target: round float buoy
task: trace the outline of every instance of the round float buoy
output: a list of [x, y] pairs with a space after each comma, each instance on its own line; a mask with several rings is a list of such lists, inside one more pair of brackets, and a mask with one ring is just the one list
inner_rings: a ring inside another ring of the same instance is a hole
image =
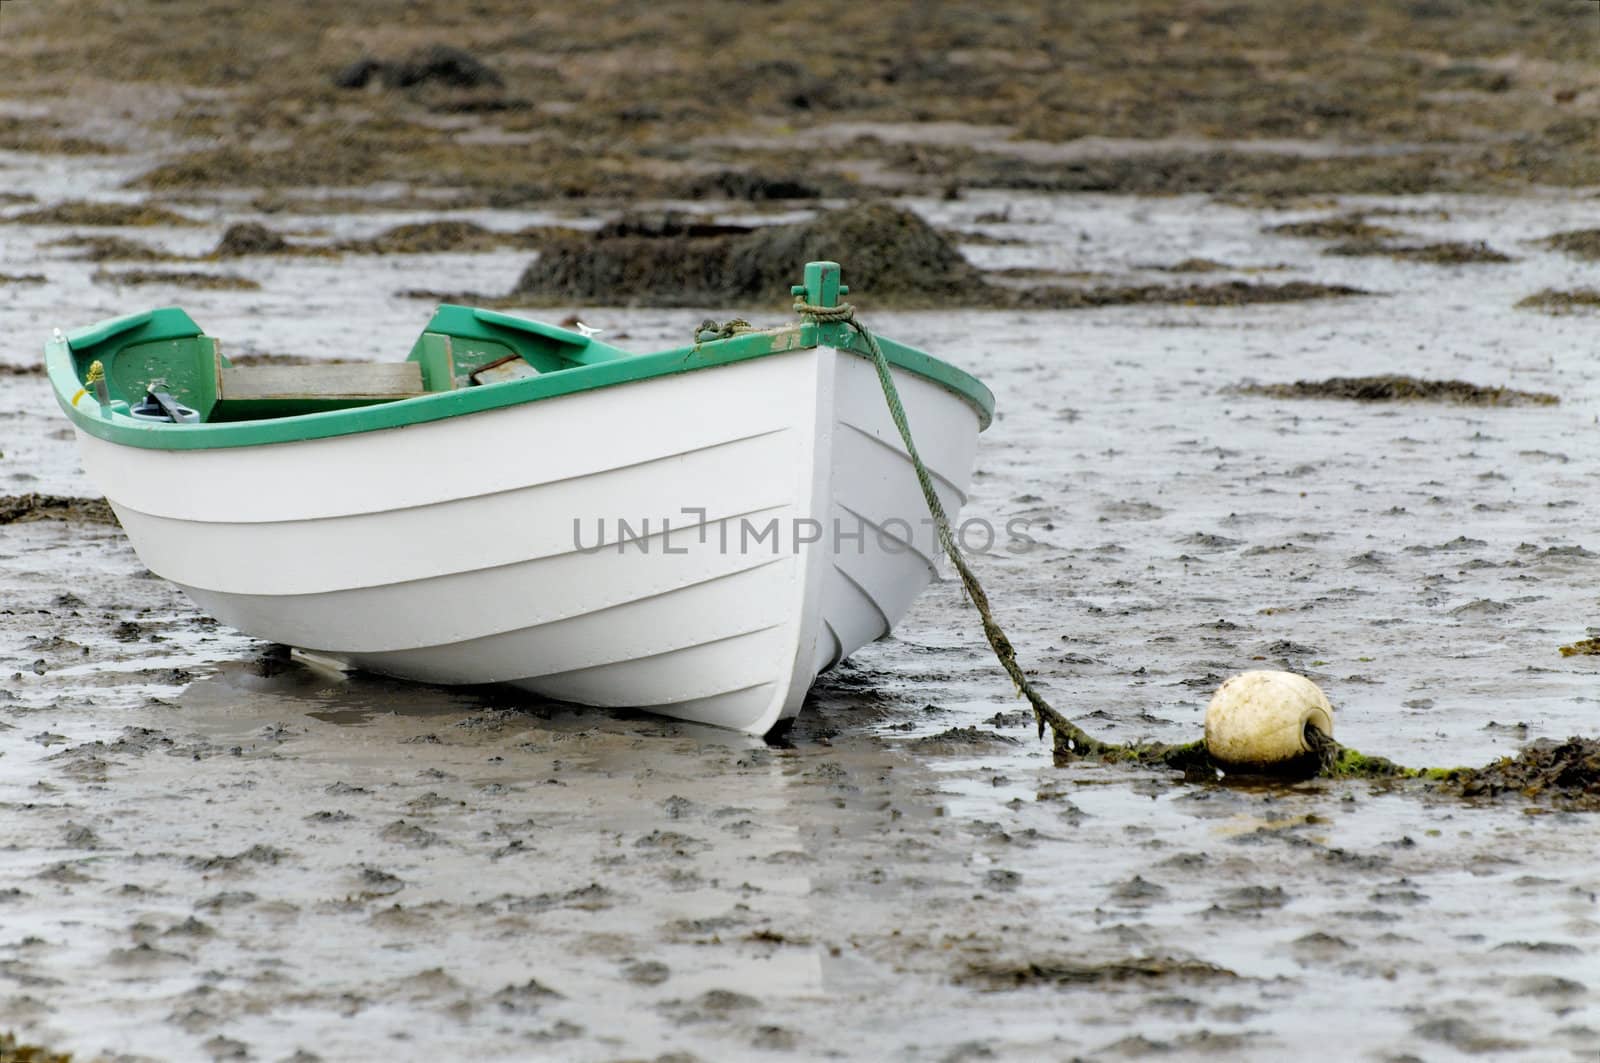
[[1314, 753], [1306, 738], [1306, 727], [1313, 727], [1331, 739], [1333, 735], [1333, 708], [1319, 687], [1304, 676], [1284, 671], [1260, 670], [1241, 673], [1224, 681], [1210, 701], [1205, 718], [1205, 743], [1210, 756], [1219, 763], [1239, 769], [1270, 770], [1285, 768]]

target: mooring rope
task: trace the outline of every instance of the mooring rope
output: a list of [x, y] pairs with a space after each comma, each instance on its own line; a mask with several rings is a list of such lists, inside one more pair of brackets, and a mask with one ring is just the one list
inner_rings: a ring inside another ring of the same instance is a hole
[[[1098, 740], [1056, 711], [1032, 684], [1017, 661], [1014, 647], [994, 616], [988, 597], [961, 551], [930, 474], [919, 453], [888, 360], [874, 334], [856, 318], [853, 304], [826, 306], [807, 303], [802, 295], [794, 304], [795, 313], [813, 325], [848, 324], [860, 336], [874, 364], [887, 406], [911, 461], [942, 546], [960, 578], [966, 593], [980, 614], [984, 633], [998, 660], [1033, 709], [1041, 738], [1047, 725], [1054, 731], [1054, 752], [1163, 766], [1188, 772], [1215, 772], [1218, 779], [1225, 775], [1202, 740], [1183, 745], [1109, 743]], [[1315, 727], [1307, 727], [1308, 759], [1317, 766], [1317, 774], [1331, 777], [1412, 778], [1441, 783], [1474, 773], [1471, 769], [1420, 769], [1404, 767], [1381, 757], [1365, 756], [1338, 743]], [[702, 325], [721, 332], [715, 321]]]
[[854, 305], [845, 302], [835, 306], [818, 306], [797, 298], [793, 308], [798, 315], [817, 324], [846, 323], [860, 335], [871, 355], [890, 413], [910, 457], [941, 544], [959, 576], [967, 595], [980, 614], [984, 633], [1002, 667], [1033, 708], [1041, 738], [1047, 724], [1055, 731], [1057, 746], [1064, 744], [1069, 751], [1082, 755], [1094, 755], [1117, 748], [1097, 740], [1057, 712], [1035, 688], [1019, 665], [1013, 645], [995, 618], [988, 597], [960, 549], [929, 472], [917, 450], [901, 399], [892, 377], [890, 364], [874, 334], [856, 318]]

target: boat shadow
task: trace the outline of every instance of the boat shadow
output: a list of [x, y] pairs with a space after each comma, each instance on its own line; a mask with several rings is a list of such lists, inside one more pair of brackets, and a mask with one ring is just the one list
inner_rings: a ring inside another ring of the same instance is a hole
[[[334, 667], [317, 658], [275, 644], [253, 658], [216, 661], [212, 673], [193, 681], [174, 699], [178, 707], [207, 715], [235, 713], [246, 717], [271, 716], [278, 719], [288, 712], [339, 726], [364, 726], [380, 719], [463, 720], [487, 714], [510, 716], [527, 725], [558, 732], [597, 730], [638, 737], [674, 737], [728, 745], [763, 745], [762, 739], [715, 727], [670, 719], [638, 710], [597, 708], [552, 700], [505, 686], [438, 686]], [[773, 743], [788, 746], [788, 741], [780, 736]]]

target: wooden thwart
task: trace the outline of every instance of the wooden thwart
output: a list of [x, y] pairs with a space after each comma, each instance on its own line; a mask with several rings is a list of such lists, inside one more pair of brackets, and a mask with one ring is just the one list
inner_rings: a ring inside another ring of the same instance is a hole
[[393, 400], [426, 394], [421, 366], [415, 362], [316, 365], [219, 367], [218, 401]]

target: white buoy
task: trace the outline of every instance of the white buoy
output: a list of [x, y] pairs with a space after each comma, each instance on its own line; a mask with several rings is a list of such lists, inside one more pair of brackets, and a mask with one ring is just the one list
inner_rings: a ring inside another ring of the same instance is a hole
[[1243, 768], [1270, 768], [1291, 762], [1311, 752], [1304, 733], [1308, 724], [1330, 738], [1333, 734], [1333, 708], [1319, 687], [1304, 676], [1284, 671], [1256, 670], [1232, 676], [1219, 687], [1208, 706], [1205, 723], [1205, 739], [1208, 752], [1218, 763]]

